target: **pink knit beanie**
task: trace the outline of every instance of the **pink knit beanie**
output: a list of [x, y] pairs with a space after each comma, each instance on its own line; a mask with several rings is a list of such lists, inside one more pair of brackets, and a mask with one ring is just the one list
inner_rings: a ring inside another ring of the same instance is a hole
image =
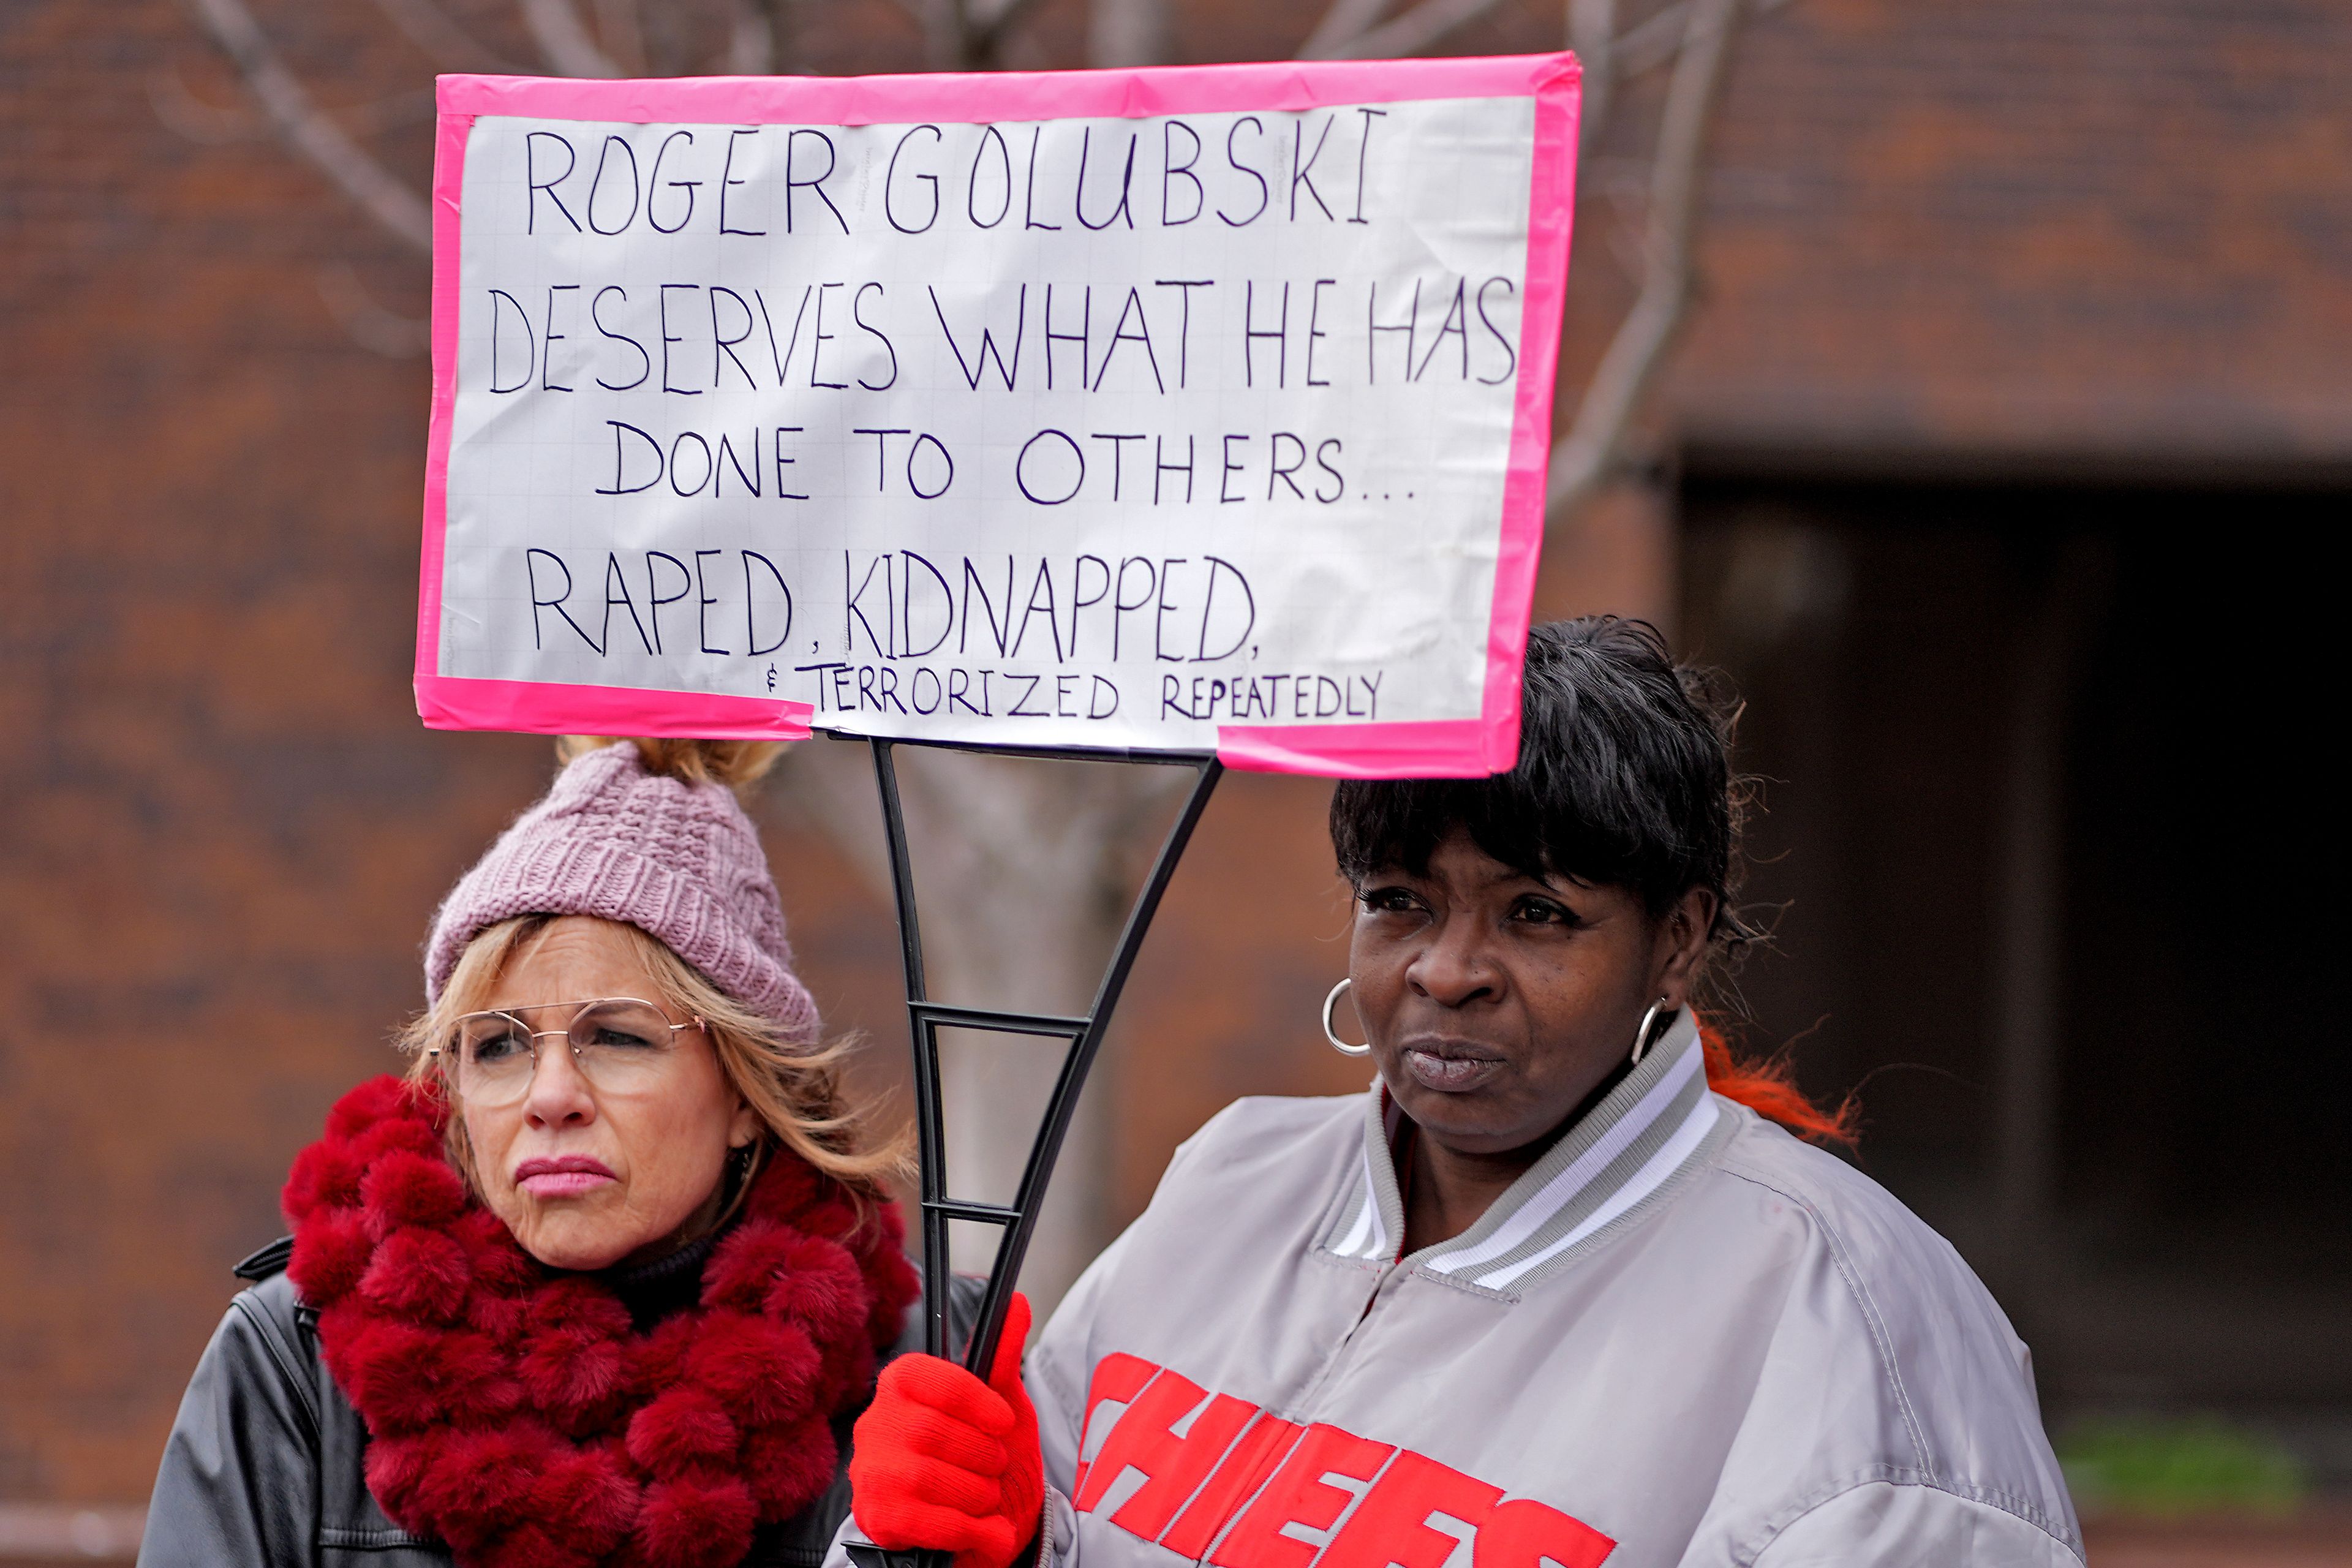
[[782, 908], [755, 828], [728, 787], [648, 773], [634, 743], [624, 742], [578, 756], [561, 773], [544, 798], [526, 811], [458, 882], [436, 914], [425, 952], [427, 1002], [438, 999], [472, 937], [492, 924], [525, 913], [592, 915], [633, 925], [658, 939], [733, 998], [775, 1023], [787, 1039], [813, 1043], [820, 1026], [814, 1001], [793, 972]]

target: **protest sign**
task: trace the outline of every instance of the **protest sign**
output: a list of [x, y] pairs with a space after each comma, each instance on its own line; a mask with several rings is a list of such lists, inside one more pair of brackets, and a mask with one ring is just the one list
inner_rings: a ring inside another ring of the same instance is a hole
[[1516, 757], [1518, 672], [1538, 544], [1570, 208], [1577, 75], [1569, 56], [976, 76], [625, 81], [444, 77], [436, 178], [435, 374], [415, 689], [428, 724], [546, 731], [791, 738], [816, 730], [990, 745], [1216, 752], [1233, 765], [1363, 776], [1487, 774]]

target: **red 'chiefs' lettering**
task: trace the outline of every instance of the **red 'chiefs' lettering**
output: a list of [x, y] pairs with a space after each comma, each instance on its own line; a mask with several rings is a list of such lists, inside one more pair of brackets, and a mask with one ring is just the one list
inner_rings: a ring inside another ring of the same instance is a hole
[[[1223, 1394], [1213, 1396], [1172, 1371], [1164, 1371], [1133, 1402], [1111, 1430], [1075, 1504], [1091, 1511], [1125, 1469], [1133, 1468], [1147, 1477], [1145, 1484], [1111, 1516], [1113, 1523], [1147, 1540], [1156, 1540], [1181, 1506], [1202, 1484], [1257, 1407]], [[1175, 1436], [1171, 1429], [1197, 1410], [1198, 1414], [1184, 1436]]]
[[1474, 1568], [1539, 1568], [1539, 1559], [1548, 1559], [1567, 1568], [1598, 1568], [1615, 1542], [1570, 1515], [1531, 1500], [1517, 1500], [1499, 1505], [1480, 1528], [1474, 1542]]
[[[1097, 1412], [1104, 1403], [1129, 1404], [1161, 1370], [1153, 1363], [1126, 1353], [1115, 1352], [1098, 1362], [1091, 1374], [1085, 1418], [1080, 1436], [1080, 1458], [1076, 1464], [1073, 1485], [1076, 1497], [1087, 1497], [1086, 1483], [1090, 1465], [1086, 1458], [1087, 1442]], [[1078, 1508], [1089, 1507], [1091, 1503], [1077, 1503]]]
[[[1616, 1542], [1572, 1516], [1531, 1499], [1503, 1500], [1502, 1489], [1417, 1454], [1318, 1423], [1303, 1430], [1234, 1396], [1210, 1393], [1174, 1373], [1132, 1356], [1115, 1353], [1097, 1364], [1090, 1382], [1082, 1451], [1099, 1405], [1124, 1405], [1091, 1463], [1080, 1462], [1073, 1503], [1080, 1512], [1096, 1512], [1125, 1472], [1137, 1471], [1144, 1481], [1109, 1517], [1109, 1523], [1189, 1559], [1238, 1568], [1442, 1568], [1458, 1543], [1455, 1536], [1429, 1523], [1441, 1514], [1472, 1528], [1472, 1568], [1599, 1568]], [[1322, 1549], [1285, 1533], [1289, 1525], [1326, 1531], [1340, 1526]], [[1330, 1474], [1371, 1483], [1362, 1496], [1323, 1479]]]
[[1301, 1429], [1297, 1424], [1265, 1415], [1250, 1426], [1160, 1543], [1190, 1560], [1200, 1561], [1236, 1510], [1248, 1500], [1297, 1439]]
[[1328, 1530], [1358, 1495], [1321, 1479], [1331, 1472], [1370, 1483], [1394, 1451], [1393, 1446], [1358, 1437], [1334, 1426], [1317, 1424], [1309, 1427], [1259, 1496], [1219, 1545], [1212, 1561], [1221, 1568], [1307, 1568], [1318, 1548], [1280, 1532], [1294, 1522], [1319, 1531]]
[[1402, 1568], [1442, 1568], [1457, 1543], [1455, 1536], [1428, 1526], [1431, 1514], [1442, 1512], [1475, 1528], [1482, 1526], [1503, 1496], [1502, 1490], [1409, 1450], [1402, 1450], [1322, 1554], [1318, 1568], [1386, 1568], [1391, 1562]]

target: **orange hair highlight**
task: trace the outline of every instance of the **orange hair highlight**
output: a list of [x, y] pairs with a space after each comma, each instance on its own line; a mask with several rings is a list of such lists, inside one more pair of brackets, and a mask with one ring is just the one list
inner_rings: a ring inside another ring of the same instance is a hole
[[1721, 1030], [1702, 1017], [1698, 1022], [1708, 1088], [1808, 1141], [1853, 1148], [1858, 1141], [1860, 1106], [1851, 1093], [1832, 1111], [1816, 1105], [1795, 1082], [1786, 1057], [1747, 1058], [1737, 1056]]

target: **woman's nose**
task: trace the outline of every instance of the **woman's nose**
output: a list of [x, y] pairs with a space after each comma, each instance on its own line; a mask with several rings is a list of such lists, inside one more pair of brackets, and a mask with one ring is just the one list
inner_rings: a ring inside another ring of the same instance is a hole
[[526, 1118], [531, 1124], [549, 1127], [583, 1123], [594, 1119], [594, 1101], [568, 1039], [560, 1036], [541, 1041], [535, 1053], [531, 1081], [524, 1103]]
[[1498, 992], [1498, 969], [1489, 960], [1475, 921], [1457, 918], [1442, 921], [1408, 970], [1408, 979], [1414, 988], [1444, 1006], [1460, 1006], [1479, 999], [1492, 1000]]

